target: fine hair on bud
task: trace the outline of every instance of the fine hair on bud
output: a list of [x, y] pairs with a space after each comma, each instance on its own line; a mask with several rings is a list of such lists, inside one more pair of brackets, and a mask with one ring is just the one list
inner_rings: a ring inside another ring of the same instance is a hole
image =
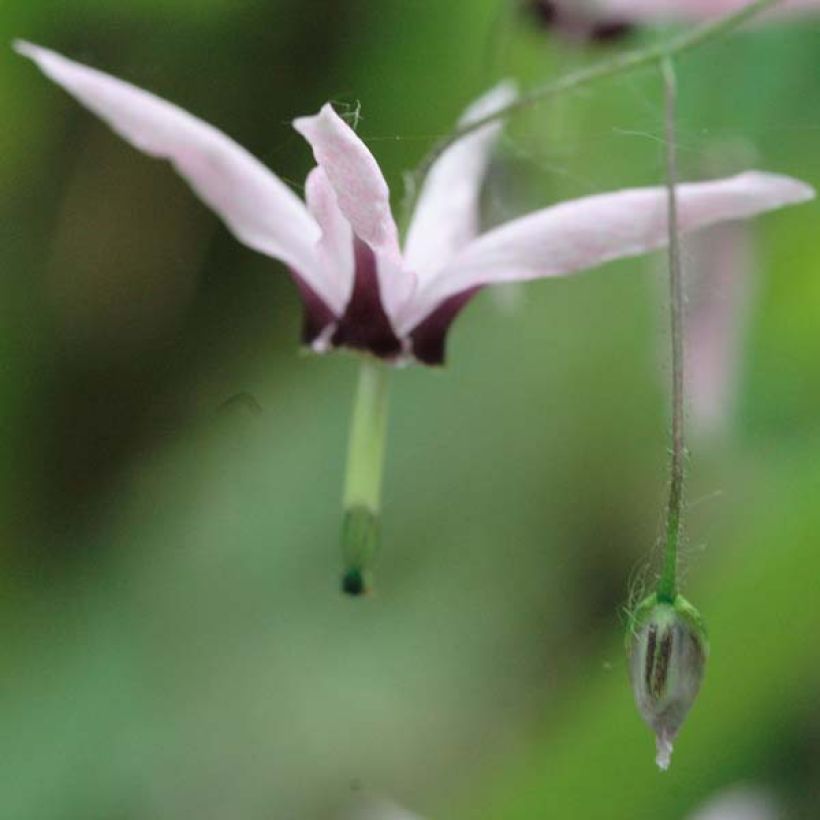
[[637, 708], [643, 719], [655, 734], [657, 750], [656, 762], [662, 771], [670, 766], [673, 743], [700, 690], [708, 654], [708, 643], [703, 621], [698, 611], [679, 594], [672, 603], [662, 602], [653, 594], [642, 602], [632, 615], [627, 642], [630, 679]]

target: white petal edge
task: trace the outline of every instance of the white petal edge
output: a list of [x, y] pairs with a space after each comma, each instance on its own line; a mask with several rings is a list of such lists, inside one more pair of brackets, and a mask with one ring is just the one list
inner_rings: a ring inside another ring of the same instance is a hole
[[219, 215], [237, 239], [254, 250], [281, 260], [295, 269], [323, 298], [327, 297], [317, 273], [316, 245], [321, 234], [318, 226], [300, 199], [275, 175], [247, 151], [220, 131], [173, 104], [117, 78], [71, 60], [55, 52], [24, 41], [15, 41], [14, 50], [37, 63], [42, 72], [103, 120], [119, 135], [136, 148], [151, 156], [168, 160], [205, 203]]
[[316, 161], [326, 174], [335, 192], [338, 205], [356, 235], [371, 247], [377, 259], [382, 302], [388, 316], [392, 319], [407, 300], [415, 285], [414, 277], [404, 271], [398, 242], [398, 233], [391, 209], [389, 189], [377, 162], [365, 144], [328, 103], [321, 108], [317, 115], [297, 118], [292, 125], [310, 144]]
[[[407, 235], [404, 252], [405, 265], [417, 275], [419, 287], [424, 287], [453, 255], [477, 235], [479, 227], [479, 198], [491, 153], [503, 126], [501, 122], [494, 122], [466, 136], [448, 148], [431, 168], [423, 184]], [[518, 91], [514, 83], [507, 81], [498, 85], [471, 105], [458, 123], [463, 126], [489, 115], [515, 100]]]
[[[666, 190], [661, 186], [596, 195], [563, 203], [509, 222], [483, 235], [463, 249], [426, 289], [419, 292], [398, 331], [408, 333], [445, 298], [471, 287], [499, 282], [522, 281], [575, 273], [615, 259], [634, 256], [663, 247], [668, 242]], [[787, 176], [752, 171], [714, 181], [678, 185], [679, 226], [683, 234], [718, 223], [752, 217], [761, 213], [812, 199], [815, 192], [809, 185]]]

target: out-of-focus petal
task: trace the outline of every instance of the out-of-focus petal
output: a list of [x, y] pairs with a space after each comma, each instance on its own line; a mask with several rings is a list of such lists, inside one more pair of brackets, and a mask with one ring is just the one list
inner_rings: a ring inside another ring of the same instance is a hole
[[578, 44], [611, 44], [622, 40], [630, 35], [635, 25], [634, 21], [617, 17], [614, 13], [608, 11], [605, 0], [600, 5], [595, 2], [588, 3], [584, 0], [528, 0], [524, 6], [536, 24], [542, 29], [553, 31], [569, 41]]
[[[570, 274], [619, 258], [632, 256], [663, 247], [668, 240], [666, 190], [662, 186], [592, 196], [560, 204], [512, 221], [493, 230], [467, 245], [413, 302], [412, 309], [404, 315], [400, 332], [408, 332], [448, 296], [476, 286], [497, 282], [521, 281]], [[760, 213], [811, 199], [815, 195], [811, 186], [789, 177], [757, 172], [748, 172], [727, 179], [678, 185], [679, 229], [684, 233], [726, 221], [748, 218]]]
[[[685, 22], [695, 22], [718, 18], [738, 11], [751, 4], [751, 0], [597, 0], [594, 9], [605, 15], [616, 15], [623, 19], [638, 22], [678, 21]], [[761, 14], [761, 18], [775, 16], [782, 17], [792, 13], [820, 10], [820, 0], [784, 0], [771, 10]]]
[[[438, 270], [442, 268], [457, 251], [476, 236], [479, 226], [479, 196], [491, 151], [503, 126], [496, 121], [463, 138], [446, 150], [431, 168], [424, 182], [408, 233], [405, 245], [405, 264], [417, 275], [419, 287], [423, 287]], [[460, 124], [466, 125], [492, 113], [514, 100], [517, 92], [514, 84], [506, 82], [497, 86], [473, 104], [461, 119]]]
[[685, 282], [687, 298], [685, 322], [685, 368], [691, 423], [694, 432], [701, 435], [710, 435], [722, 432], [729, 422], [741, 377], [742, 347], [757, 277], [756, 263], [751, 232], [747, 224], [738, 222], [723, 224], [697, 234], [686, 242]]
[[695, 812], [687, 816], [689, 820], [783, 820], [786, 816], [774, 795], [764, 788], [745, 784], [739, 784], [724, 790], [712, 797]]
[[356, 235], [371, 247], [376, 257], [381, 297], [385, 310], [390, 317], [394, 317], [413, 289], [414, 278], [403, 270], [398, 241], [398, 232], [391, 212], [388, 186], [373, 155], [353, 130], [334, 110], [330, 104], [325, 104], [317, 115], [298, 118], [292, 125], [310, 144], [318, 164], [325, 172], [335, 192], [338, 205]]
[[308, 209], [321, 228], [322, 234], [318, 243], [319, 269], [317, 273], [323, 280], [329, 299], [329, 306], [340, 316], [348, 303], [353, 287], [354, 270], [353, 237], [352, 229], [339, 208], [334, 190], [322, 168], [316, 167], [308, 175], [305, 188], [306, 201]]
[[15, 42], [15, 50], [34, 61], [45, 74], [103, 120], [125, 140], [148, 155], [169, 160], [204, 202], [219, 215], [237, 238], [251, 248], [284, 261], [306, 279], [322, 296], [326, 296], [315, 276], [317, 266], [315, 246], [320, 237], [319, 228], [301, 201], [284, 183], [248, 152], [220, 131], [165, 100], [116, 78], [68, 59], [54, 52], [26, 42]]

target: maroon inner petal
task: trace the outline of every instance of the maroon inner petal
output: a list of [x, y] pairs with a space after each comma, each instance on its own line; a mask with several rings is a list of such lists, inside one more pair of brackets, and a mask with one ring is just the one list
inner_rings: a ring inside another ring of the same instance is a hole
[[303, 319], [301, 339], [303, 344], [310, 345], [318, 338], [327, 327], [335, 323], [336, 315], [299, 274], [292, 270], [290, 271], [298, 288], [303, 305]]
[[332, 339], [333, 345], [365, 350], [384, 358], [392, 358], [402, 353], [402, 344], [393, 329], [381, 302], [376, 259], [371, 247], [358, 238], [354, 236], [354, 252], [355, 268], [353, 292], [344, 314], [340, 320]]
[[480, 290], [482, 286], [475, 286], [448, 297], [431, 313], [411, 331], [410, 336], [414, 356], [423, 363], [429, 365], [442, 365], [445, 359], [446, 345], [446, 335], [453, 321], [474, 295]]

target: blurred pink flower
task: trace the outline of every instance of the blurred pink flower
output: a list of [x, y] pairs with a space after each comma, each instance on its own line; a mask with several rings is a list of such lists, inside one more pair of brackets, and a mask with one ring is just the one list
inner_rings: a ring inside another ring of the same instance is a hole
[[727, 223], [702, 232], [687, 244], [686, 285], [687, 290], [685, 368], [690, 411], [694, 430], [705, 435], [722, 432], [730, 418], [741, 372], [741, 351], [755, 279], [756, 267], [751, 234], [745, 223]]
[[761, 787], [745, 785], [736, 785], [723, 790], [711, 798], [696, 811], [688, 816], [687, 820], [783, 820], [785, 814], [773, 794]]
[[[356, 348], [395, 362], [414, 360], [430, 365], [443, 363], [446, 333], [461, 308], [485, 285], [571, 274], [617, 258], [637, 255], [664, 245], [667, 240], [666, 190], [662, 187], [631, 189], [579, 199], [528, 214], [478, 236], [478, 199], [489, 155], [501, 126], [495, 122], [464, 137], [441, 155], [426, 178], [402, 249], [390, 207], [388, 187], [376, 161], [364, 143], [328, 103], [314, 116], [296, 119], [294, 127], [311, 145], [317, 164], [306, 180], [304, 204], [277, 176], [220, 131], [154, 95], [43, 48], [20, 42], [16, 50], [33, 60], [43, 72], [111, 126], [122, 138], [149, 155], [167, 159], [243, 244], [287, 264], [305, 303], [304, 341], [320, 351], [336, 347]], [[790, 177], [749, 171], [727, 179], [679, 185], [679, 225], [683, 233], [811, 199], [811, 187]], [[489, 113], [513, 97], [513, 88], [502, 84], [469, 108], [465, 120]]]
[[[691, 22], [704, 21], [735, 13], [750, 5], [753, 0], [589, 0], [575, 0], [574, 4], [600, 8], [602, 13], [622, 16], [623, 19], [635, 22], [673, 21]], [[820, 10], [820, 2], [816, 0], [783, 0], [769, 11], [762, 13], [765, 17], [778, 16], [786, 16], [794, 13], [816, 11]]]
[[538, 25], [545, 29], [553, 30], [568, 40], [583, 43], [608, 43], [617, 41], [630, 34], [634, 27], [632, 21], [607, 11], [605, 5], [583, 0], [524, 0], [524, 7], [532, 16]]
[[[703, 22], [736, 12], [751, 4], [752, 0], [527, 0], [528, 5], [544, 25], [553, 27], [560, 33], [574, 39], [604, 41], [615, 39], [624, 34], [634, 25], [670, 22]], [[820, 11], [820, 0], [783, 0], [770, 11], [762, 13], [762, 17], [781, 17], [802, 12]]]

